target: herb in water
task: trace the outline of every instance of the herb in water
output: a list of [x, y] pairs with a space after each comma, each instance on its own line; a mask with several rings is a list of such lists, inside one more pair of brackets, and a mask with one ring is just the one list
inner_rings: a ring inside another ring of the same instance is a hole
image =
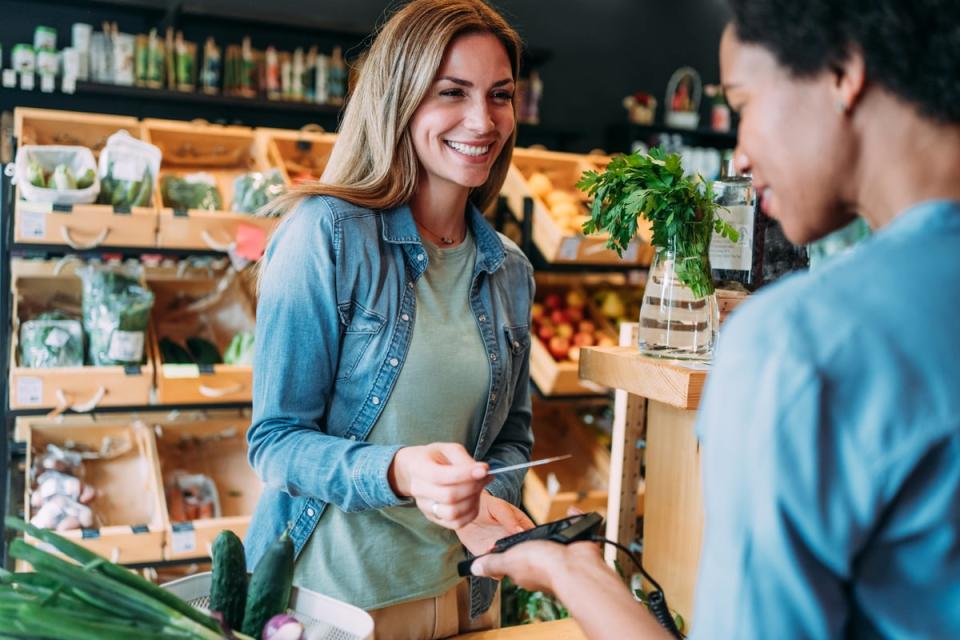
[[714, 292], [708, 254], [711, 235], [714, 230], [735, 243], [739, 237], [737, 231], [718, 216], [711, 185], [698, 176], [696, 179], [685, 177], [679, 155], [666, 153], [661, 147], [651, 149], [649, 155], [637, 153], [615, 157], [603, 172], [587, 171], [576, 186], [594, 199], [590, 217], [583, 225], [584, 234], [605, 231], [610, 235], [606, 246], [621, 255], [636, 234], [638, 216], [652, 222], [652, 245], [674, 252], [676, 274], [698, 299]]

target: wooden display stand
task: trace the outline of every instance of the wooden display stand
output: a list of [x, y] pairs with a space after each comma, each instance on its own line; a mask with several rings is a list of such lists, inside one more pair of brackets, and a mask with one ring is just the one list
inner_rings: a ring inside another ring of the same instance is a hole
[[235, 179], [248, 172], [267, 170], [266, 166], [257, 151], [254, 132], [251, 128], [235, 126], [203, 125], [171, 120], [143, 119], [144, 138], [161, 149], [163, 156], [160, 174], [161, 182], [164, 175], [181, 175], [202, 172], [212, 175], [222, 198], [223, 209], [214, 211], [195, 209], [182, 210], [164, 206], [160, 208], [157, 241], [159, 247], [166, 248], [227, 251], [236, 238], [242, 226], [257, 227], [269, 234], [280, 219], [230, 211], [233, 200]]
[[[641, 355], [634, 346], [584, 348], [581, 353], [580, 373], [583, 378], [618, 389], [606, 536], [626, 544], [635, 534], [634, 502], [640, 466], [640, 450], [631, 445], [646, 434], [645, 512], [643, 537], [644, 545], [643, 566], [663, 587], [669, 605], [685, 619], [687, 634], [692, 627], [695, 589], [703, 527], [703, 510], [700, 481], [698, 442], [694, 433], [695, 417], [706, 375], [706, 367], [649, 358]], [[624, 325], [621, 340], [632, 332], [636, 325]], [[610, 563], [619, 555], [608, 550], [606, 557]], [[630, 567], [630, 561], [621, 556], [621, 566]]]
[[256, 132], [258, 153], [262, 153], [267, 165], [279, 169], [288, 187], [300, 181], [310, 179], [319, 180], [330, 157], [337, 138], [337, 134], [306, 130], [291, 130], [258, 128]]
[[[102, 246], [125, 247], [154, 247], [156, 242], [158, 195], [155, 175], [151, 205], [119, 210], [108, 204], [80, 204], [56, 206], [50, 203], [28, 202], [20, 199], [19, 188], [15, 198], [14, 242], [20, 243], [66, 245], [75, 250], [87, 250]], [[66, 145], [88, 147], [97, 157], [111, 135], [123, 129], [135, 138], [142, 138], [140, 122], [133, 117], [17, 107], [15, 111], [14, 133], [20, 145]]]

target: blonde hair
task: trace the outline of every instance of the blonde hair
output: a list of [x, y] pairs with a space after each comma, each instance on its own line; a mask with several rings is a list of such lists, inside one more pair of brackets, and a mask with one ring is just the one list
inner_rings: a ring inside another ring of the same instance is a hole
[[[431, 87], [450, 43], [459, 36], [472, 33], [489, 33], [498, 38], [507, 52], [514, 81], [518, 78], [521, 44], [519, 36], [499, 14], [481, 0], [412, 0], [382, 25], [369, 49], [357, 64], [356, 82], [344, 112], [337, 140], [325, 171], [319, 182], [297, 186], [267, 206], [272, 213], [291, 211], [305, 196], [330, 195], [370, 209], [388, 209], [409, 202], [418, 187], [419, 163], [408, 126], [415, 112]], [[492, 204], [499, 192], [508, 171], [516, 136], [515, 130], [496, 159], [485, 184], [470, 190], [470, 200], [482, 210]]]

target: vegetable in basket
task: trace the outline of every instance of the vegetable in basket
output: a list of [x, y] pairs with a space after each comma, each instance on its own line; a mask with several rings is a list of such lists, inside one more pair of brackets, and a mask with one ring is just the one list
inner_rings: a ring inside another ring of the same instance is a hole
[[109, 265], [89, 264], [76, 270], [83, 283], [82, 311], [84, 327], [89, 338], [88, 361], [95, 366], [118, 365], [136, 365], [142, 363], [144, 339], [154, 298], [153, 293], [140, 283], [138, 267], [129, 265]]
[[48, 188], [60, 190], [70, 190], [78, 188], [76, 179], [72, 171], [68, 165], [62, 164], [58, 164], [55, 168], [47, 184]]
[[161, 182], [161, 193], [164, 206], [179, 209], [222, 210], [223, 204], [221, 195], [212, 176], [203, 172], [182, 177], [171, 175], [165, 175]]
[[247, 575], [244, 548], [239, 538], [231, 530], [223, 530], [217, 536], [212, 547], [212, 576], [210, 596], [210, 610], [221, 614], [225, 623], [232, 629], [241, 629], [247, 598]]
[[270, 546], [257, 564], [250, 580], [244, 617], [243, 633], [253, 637], [260, 638], [268, 621], [278, 614], [285, 613], [289, 605], [294, 571], [294, 545], [286, 529], [278, 539]]
[[148, 167], [144, 170], [139, 179], [135, 180], [116, 178], [114, 171], [114, 164], [110, 163], [106, 174], [101, 181], [101, 188], [98, 203], [107, 204], [117, 207], [125, 207], [148, 206], [151, 197], [153, 185], [153, 177]]
[[234, 182], [234, 199], [231, 209], [236, 212], [247, 213], [255, 213], [284, 191], [284, 181], [279, 171], [274, 168], [265, 172], [251, 172], [238, 176]]
[[252, 365], [254, 352], [254, 332], [240, 332], [235, 334], [224, 353], [224, 363], [234, 365]]
[[83, 366], [83, 330], [79, 320], [59, 311], [40, 313], [34, 318], [23, 323], [20, 330], [20, 365], [31, 368], [69, 367]]

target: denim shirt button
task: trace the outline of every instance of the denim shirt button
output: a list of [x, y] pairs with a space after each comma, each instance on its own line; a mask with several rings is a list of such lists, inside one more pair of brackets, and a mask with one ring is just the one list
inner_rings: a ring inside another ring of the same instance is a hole
[[481, 322], [485, 322], [486, 320], [486, 316], [483, 314], [481, 314], [478, 319]]
[[391, 358], [389, 361], [390, 365], [394, 367], [397, 367], [399, 363], [399, 360], [396, 358]]
[[381, 404], [380, 403], [380, 401], [379, 397], [374, 396], [371, 400], [372, 404], [377, 405]]
[[349, 438], [349, 440], [354, 441], [356, 441], [357, 437], [356, 435], [350, 435]]
[[308, 508], [306, 512], [306, 515], [311, 518], [314, 517], [315, 513], [314, 509], [310, 508]]
[[492, 352], [489, 354], [490, 356], [491, 361], [496, 361], [497, 359], [497, 354]]
[[413, 289], [414, 287], [414, 283], [412, 282], [408, 282], [407, 286], [409, 289]]
[[405, 313], [404, 312], [401, 316], [401, 320], [405, 322], [409, 321], [409, 315]]
[[496, 401], [497, 395], [496, 393], [492, 393], [490, 397], [491, 401]]

